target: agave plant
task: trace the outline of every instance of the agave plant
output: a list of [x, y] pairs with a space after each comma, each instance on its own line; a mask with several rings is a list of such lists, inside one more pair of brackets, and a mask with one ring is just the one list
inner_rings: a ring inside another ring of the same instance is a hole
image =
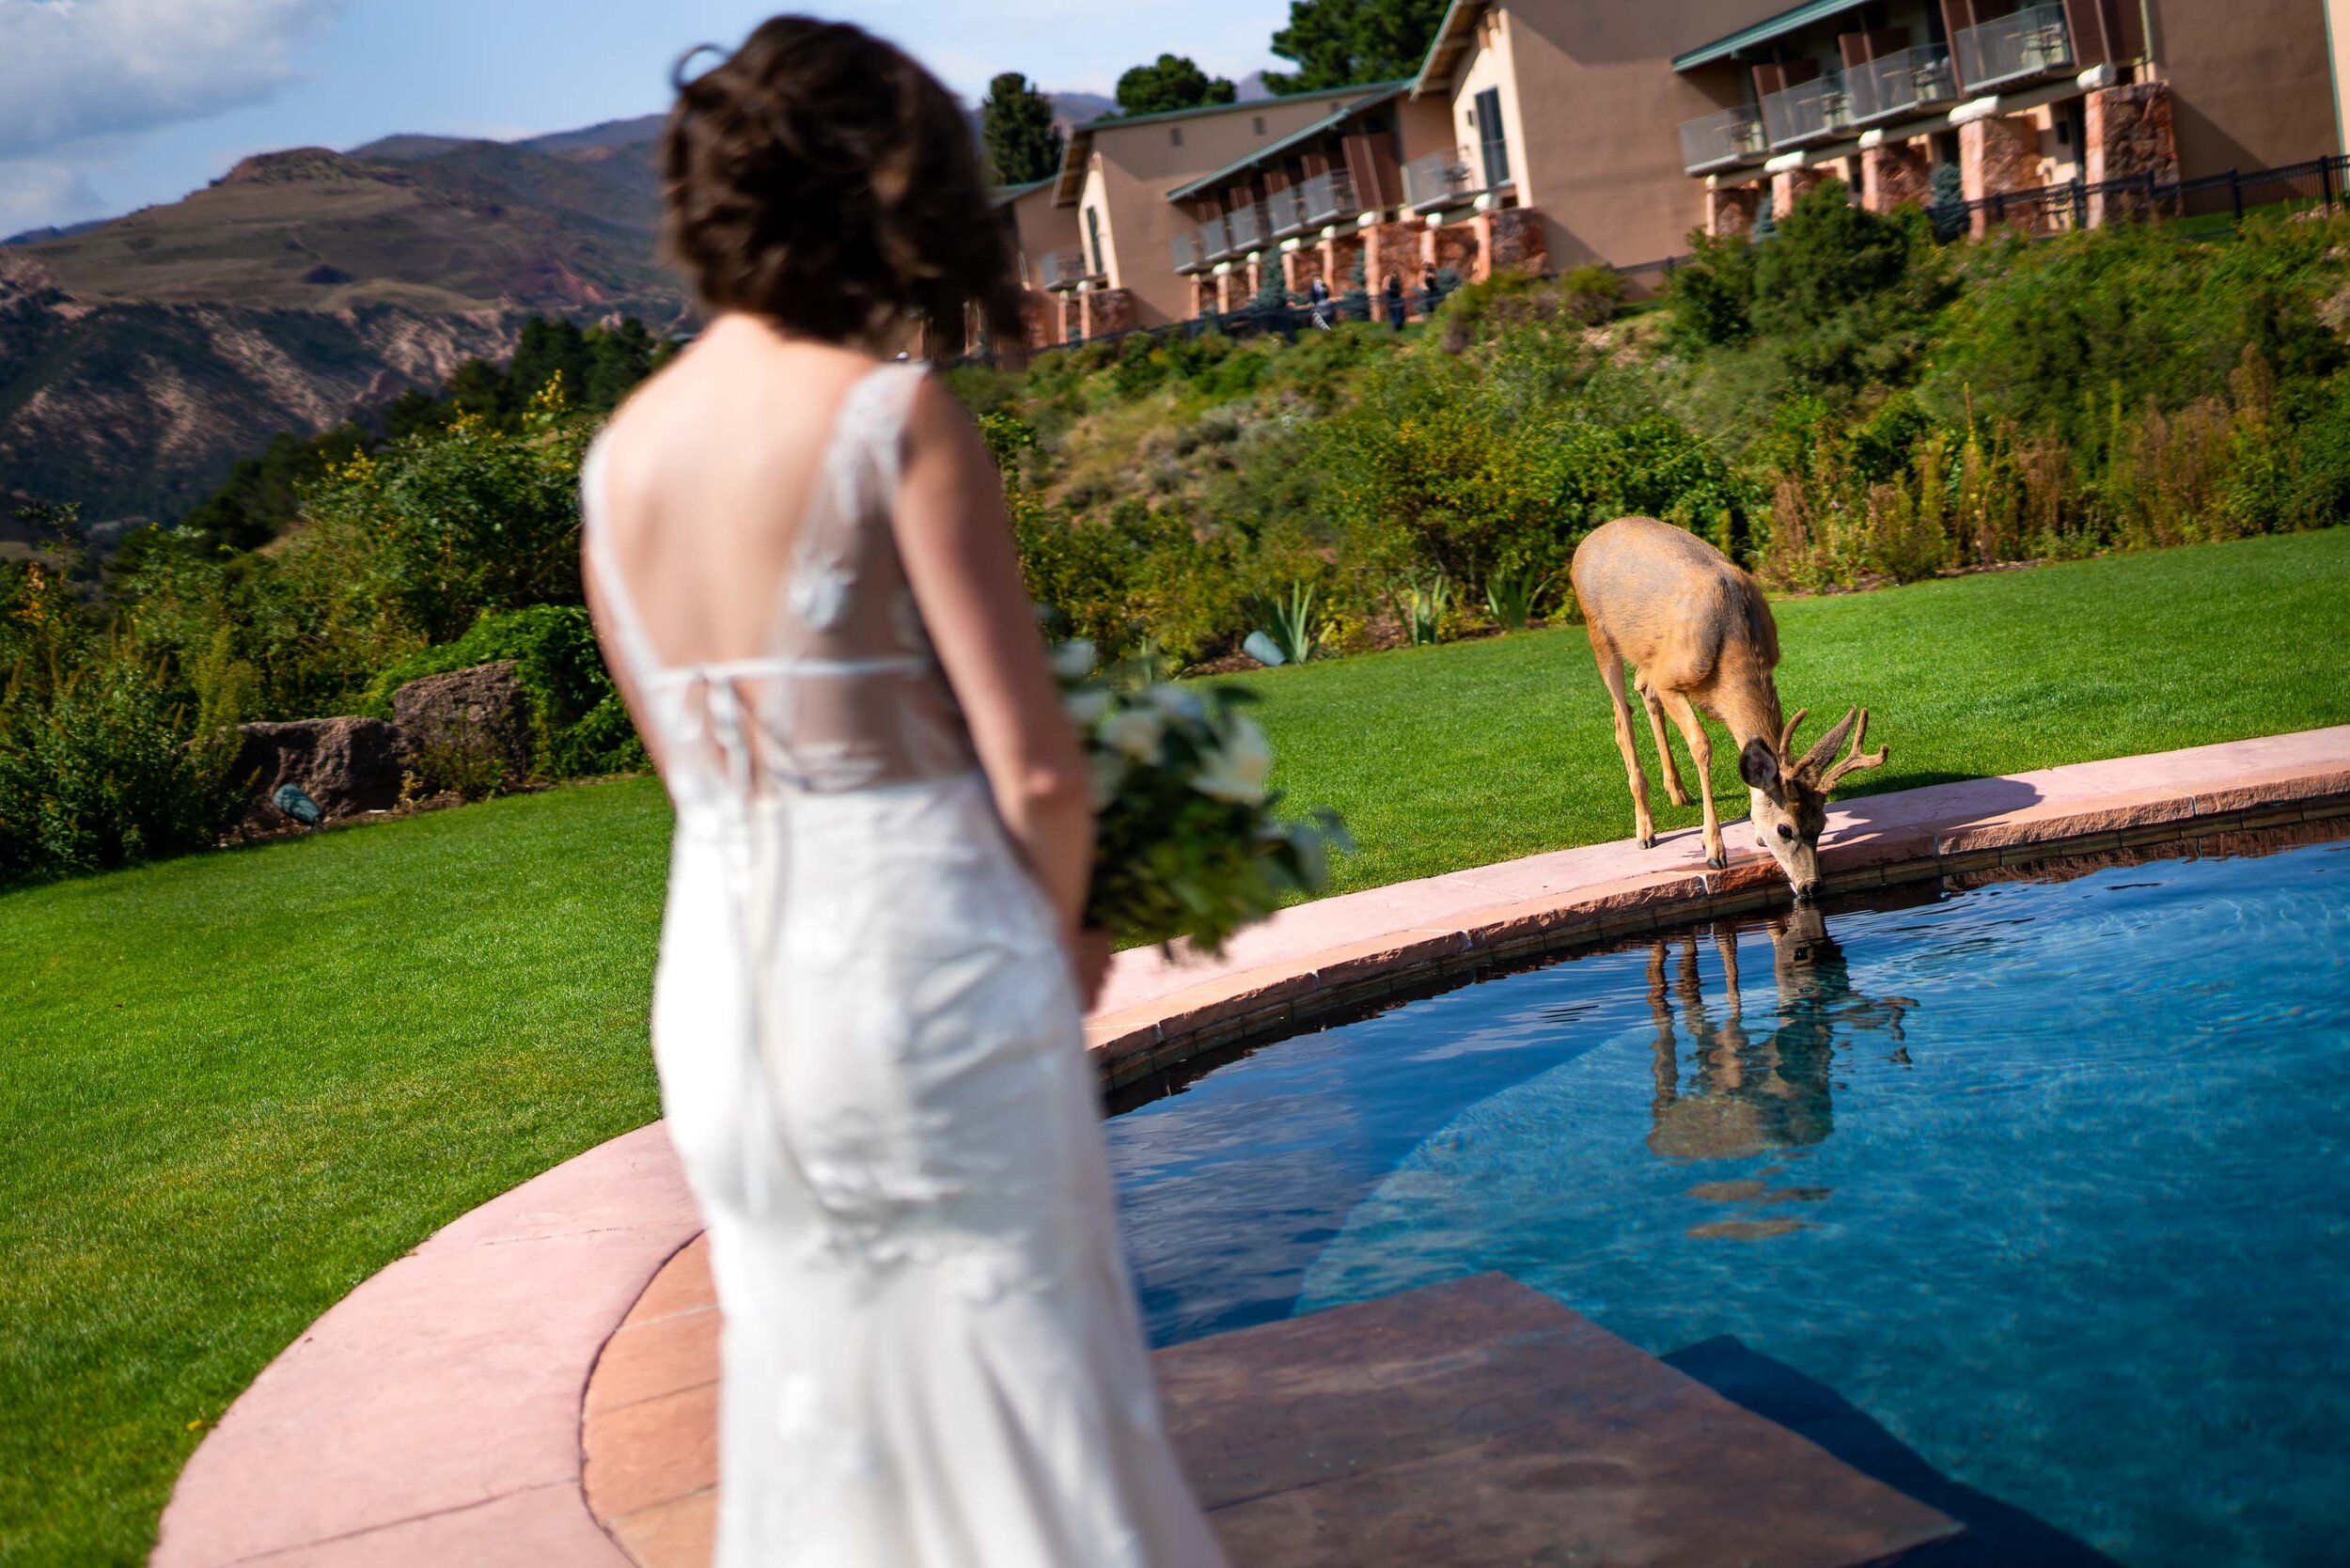
[[1313, 614], [1316, 593], [1308, 584], [1295, 584], [1281, 597], [1261, 600], [1256, 606], [1259, 615], [1267, 622], [1261, 633], [1281, 654], [1281, 663], [1297, 664], [1310, 659], [1320, 647], [1320, 636]]
[[1436, 572], [1425, 579], [1406, 580], [1396, 607], [1411, 646], [1433, 646], [1437, 642], [1441, 624], [1451, 602], [1451, 584], [1442, 572]]
[[1539, 573], [1529, 567], [1497, 569], [1487, 577], [1484, 603], [1496, 622], [1506, 631], [1522, 631], [1538, 608], [1543, 597], [1554, 587], [1559, 573]]

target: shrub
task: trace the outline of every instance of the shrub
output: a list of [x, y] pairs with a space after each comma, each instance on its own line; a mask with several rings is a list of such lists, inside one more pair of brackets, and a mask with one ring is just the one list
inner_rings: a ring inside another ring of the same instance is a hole
[[516, 611], [484, 614], [460, 639], [423, 651], [381, 671], [359, 697], [356, 712], [389, 719], [393, 696], [403, 685], [424, 677], [504, 660], [514, 661], [518, 680], [531, 702], [535, 730], [534, 767], [541, 776], [552, 778], [635, 770], [647, 765], [646, 756], [631, 727], [604, 666], [593, 625], [585, 608], [575, 604], [542, 604]]

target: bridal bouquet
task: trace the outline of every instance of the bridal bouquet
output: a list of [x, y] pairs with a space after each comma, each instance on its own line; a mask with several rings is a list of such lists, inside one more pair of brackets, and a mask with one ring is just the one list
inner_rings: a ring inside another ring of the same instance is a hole
[[1061, 644], [1052, 655], [1066, 707], [1087, 744], [1097, 812], [1097, 845], [1087, 920], [1121, 942], [1182, 940], [1213, 956], [1235, 931], [1272, 913], [1288, 892], [1318, 892], [1327, 881], [1330, 852], [1353, 848], [1336, 814], [1318, 810], [1309, 820], [1285, 822], [1274, 815], [1279, 797], [1265, 788], [1274, 757], [1264, 732], [1241, 710], [1253, 697], [1235, 688], [1187, 689], [1156, 679], [1147, 665], [1104, 674], [1096, 671], [1093, 646], [1081, 640]]

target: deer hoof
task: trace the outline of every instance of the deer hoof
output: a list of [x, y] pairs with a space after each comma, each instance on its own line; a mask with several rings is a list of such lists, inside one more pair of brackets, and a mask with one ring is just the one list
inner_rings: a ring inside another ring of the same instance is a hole
[[1685, 807], [1690, 804], [1690, 798], [1684, 789], [1668, 787], [1668, 792], [1670, 803], [1677, 807]]
[[1653, 849], [1655, 845], [1655, 837], [1652, 832], [1639, 834], [1637, 840], [1639, 848], [1646, 850]]
[[1706, 864], [1710, 869], [1718, 870], [1727, 869], [1727, 858], [1726, 850], [1718, 850], [1707, 855]]

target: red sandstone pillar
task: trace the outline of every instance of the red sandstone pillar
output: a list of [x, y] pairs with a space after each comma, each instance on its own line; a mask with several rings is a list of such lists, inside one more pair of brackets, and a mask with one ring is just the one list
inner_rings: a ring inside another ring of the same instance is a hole
[[[2023, 116], [1994, 117], [1971, 120], [1960, 127], [1960, 165], [1964, 195], [1971, 203], [2005, 194], [2036, 188], [2040, 133], [2034, 120]], [[1971, 220], [1971, 233], [1981, 237], [1995, 220], [1988, 210], [1977, 210]], [[2018, 220], [2031, 215], [2018, 209]]]

